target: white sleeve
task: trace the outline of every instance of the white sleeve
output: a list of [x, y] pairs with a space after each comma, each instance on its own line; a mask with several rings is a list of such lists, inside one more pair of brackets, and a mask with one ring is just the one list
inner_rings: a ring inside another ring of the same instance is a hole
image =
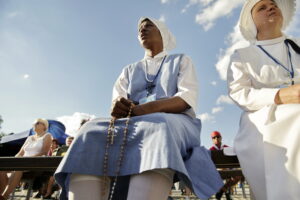
[[192, 110], [195, 114], [197, 104], [198, 92], [198, 80], [197, 80], [195, 68], [192, 62], [191, 58], [184, 55], [181, 60], [181, 62], [179, 72], [177, 85], [178, 91], [174, 96], [178, 96], [182, 98], [192, 109]]
[[113, 89], [112, 100], [112, 104], [118, 99], [121, 97], [127, 98], [127, 91], [129, 82], [127, 76], [125, 75], [126, 71], [126, 69], [123, 69], [121, 73], [115, 83]]
[[237, 50], [236, 52], [232, 55], [227, 74], [228, 89], [229, 95], [233, 100], [237, 104], [244, 110], [249, 111], [254, 111], [258, 110], [267, 105], [275, 104], [274, 103], [275, 96], [279, 89], [277, 88], [255, 88], [251, 82], [251, 78], [246, 66], [251, 64], [249, 63], [244, 63], [241, 59], [240, 55]]

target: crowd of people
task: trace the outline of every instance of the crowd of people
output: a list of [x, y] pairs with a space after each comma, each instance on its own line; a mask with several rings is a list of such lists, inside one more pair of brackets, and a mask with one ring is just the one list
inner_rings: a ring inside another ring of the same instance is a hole
[[[29, 135], [20, 150], [14, 157], [24, 157], [47, 156], [64, 156], [72, 142], [75, 137], [69, 136], [66, 138], [65, 145], [60, 146], [58, 140], [52, 137], [52, 136], [48, 131], [49, 124], [46, 119], [38, 118], [33, 124], [33, 128], [34, 134], [30, 136]], [[24, 171], [0, 171], [0, 199], [8, 199], [9, 195], [15, 190], [15, 188], [21, 185], [21, 179]], [[36, 197], [43, 197], [43, 199], [51, 199], [52, 191], [55, 184], [55, 181], [52, 175], [46, 183], [40, 186], [41, 188]]]
[[[45, 196], [50, 196], [55, 180], [61, 188], [60, 200], [108, 200], [116, 199], [116, 187], [118, 181], [122, 182], [124, 177], [129, 177], [126, 196], [118, 199], [139, 200], [167, 200], [174, 181], [180, 180], [184, 187], [188, 188], [199, 198], [206, 199], [214, 195], [220, 200], [224, 192], [227, 200], [231, 199], [230, 187], [240, 181], [242, 177], [233, 177], [223, 182], [211, 159], [209, 151], [201, 145], [200, 139], [201, 121], [195, 116], [198, 93], [198, 83], [192, 59], [185, 54], [168, 54], [176, 45], [176, 39], [163, 22], [149, 17], [142, 17], [137, 24], [139, 42], [146, 53], [142, 59], [125, 67], [115, 83], [113, 91], [111, 119], [99, 118], [90, 121], [80, 128], [75, 138], [70, 138], [67, 145], [59, 148], [56, 140], [47, 132], [48, 122], [39, 118], [34, 124], [35, 134], [28, 137], [17, 156], [65, 155], [55, 173], [49, 180]], [[279, 200], [283, 199], [296, 200], [300, 194], [300, 162], [298, 142], [300, 138], [300, 105], [300, 53], [299, 40], [290, 38], [282, 32], [291, 21], [295, 12], [296, 0], [246, 0], [241, 12], [239, 25], [242, 36], [251, 43], [247, 48], [236, 49], [231, 57], [227, 77], [229, 96], [243, 111], [240, 122], [240, 128], [235, 138], [233, 147], [238, 157], [243, 173], [253, 192], [254, 198], [258, 200]], [[5, 200], [19, 183], [23, 172], [15, 171], [8, 179], [7, 172], [0, 172], [0, 200]], [[215, 131], [210, 134], [213, 144], [210, 151], [221, 150], [228, 147], [222, 143], [221, 132]]]

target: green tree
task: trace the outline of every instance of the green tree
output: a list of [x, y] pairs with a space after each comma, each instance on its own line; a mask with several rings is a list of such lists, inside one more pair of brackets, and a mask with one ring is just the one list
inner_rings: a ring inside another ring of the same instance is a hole
[[2, 127], [1, 126], [3, 122], [2, 116], [0, 114], [0, 131]]
[[4, 133], [2, 132], [1, 131], [2, 126], [1, 126], [3, 122], [2, 116], [0, 114], [0, 139], [7, 134]]
[[0, 135], [0, 140], [3, 136], [7, 135], [5, 133], [1, 132]]

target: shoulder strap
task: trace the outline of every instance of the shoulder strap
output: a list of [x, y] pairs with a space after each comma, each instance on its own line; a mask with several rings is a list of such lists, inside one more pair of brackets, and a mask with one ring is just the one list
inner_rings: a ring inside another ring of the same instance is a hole
[[289, 44], [290, 44], [290, 45], [297, 54], [300, 54], [300, 48], [294, 41], [290, 39], [286, 39], [285, 42]]

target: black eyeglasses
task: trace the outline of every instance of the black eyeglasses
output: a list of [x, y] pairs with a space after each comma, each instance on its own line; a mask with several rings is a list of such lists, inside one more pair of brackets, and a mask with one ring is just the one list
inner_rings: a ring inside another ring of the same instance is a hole
[[222, 136], [215, 136], [213, 137], [211, 138], [213, 139], [220, 138]]

